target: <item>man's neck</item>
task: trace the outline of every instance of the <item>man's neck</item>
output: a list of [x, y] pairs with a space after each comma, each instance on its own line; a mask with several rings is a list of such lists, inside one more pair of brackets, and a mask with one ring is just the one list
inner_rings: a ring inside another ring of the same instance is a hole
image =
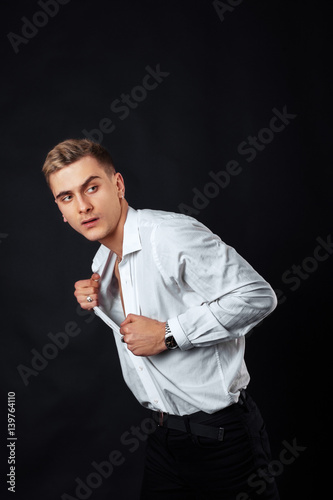
[[98, 241], [108, 248], [114, 253], [118, 256], [118, 262], [122, 259], [124, 228], [127, 216], [128, 210], [128, 203], [125, 199], [121, 199], [121, 213], [119, 221], [116, 228], [114, 232], [101, 240]]

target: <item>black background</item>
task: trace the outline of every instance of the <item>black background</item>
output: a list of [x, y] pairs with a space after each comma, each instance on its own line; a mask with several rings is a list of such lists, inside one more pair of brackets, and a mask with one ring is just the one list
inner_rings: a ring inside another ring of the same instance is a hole
[[[276, 464], [281, 498], [321, 499], [329, 481], [323, 470], [329, 434], [324, 424], [331, 394], [327, 357], [332, 326], [328, 319], [331, 303], [332, 255], [321, 249], [327, 260], [311, 261], [320, 238], [331, 238], [331, 112], [328, 106], [330, 53], [328, 45], [329, 17], [325, 2], [245, 0], [219, 16], [211, 1], [80, 1], [71, 0], [48, 19], [35, 15], [42, 7], [35, 1], [16, 1], [2, 6], [1, 172], [2, 176], [0, 236], [1, 281], [1, 478], [1, 496], [16, 499], [56, 500], [66, 493], [75, 498], [76, 477], [85, 480], [94, 469], [91, 463], [105, 461], [113, 450], [119, 450], [125, 460], [88, 497], [92, 499], [138, 499], [146, 433], [127, 446], [120, 439], [147, 418], [147, 412], [137, 403], [123, 381], [111, 331], [97, 317], [80, 315], [73, 293], [75, 281], [89, 277], [91, 260], [99, 245], [90, 243], [64, 224], [40, 171], [47, 153], [56, 143], [70, 137], [83, 137], [83, 130], [98, 129], [103, 118], [111, 119], [116, 130], [103, 134], [102, 144], [108, 148], [126, 183], [126, 197], [132, 207], [179, 211], [182, 203], [193, 208], [194, 189], [208, 193], [209, 172], [225, 170], [227, 162], [236, 159], [243, 170], [193, 214], [245, 257], [279, 293], [280, 305], [254, 332], [247, 341], [246, 361], [252, 378], [249, 390], [262, 410], [271, 440], [273, 458], [278, 462], [286, 441], [307, 448], [290, 464]], [[62, 332], [72, 321], [80, 331], [46, 366], [23, 382], [17, 368], [20, 364], [31, 368], [33, 348], [40, 353], [50, 341], [48, 334]], [[168, 74], [123, 120], [110, 107], [112, 102], [142, 83], [148, 67], [157, 68]], [[248, 162], [248, 156], [237, 152], [240, 143], [269, 125], [274, 109], [281, 110], [297, 116]], [[16, 392], [16, 495], [7, 492], [7, 392]], [[23, 17], [46, 24], [15, 50], [7, 36], [10, 32], [22, 36]], [[302, 279], [287, 282], [285, 272], [295, 277], [294, 265], [301, 266]]]

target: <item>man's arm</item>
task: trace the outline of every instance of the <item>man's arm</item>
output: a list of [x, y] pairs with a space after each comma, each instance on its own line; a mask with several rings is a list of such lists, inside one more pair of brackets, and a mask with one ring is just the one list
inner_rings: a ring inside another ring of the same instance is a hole
[[274, 310], [277, 304], [276, 295], [270, 286], [253, 268], [245, 259], [202, 224], [192, 218], [182, 219], [175, 218], [168, 222], [168, 226], [162, 225], [156, 230], [152, 242], [153, 251], [157, 260], [157, 265], [165, 280], [172, 286], [175, 282], [180, 290], [191, 289], [203, 300], [196, 306], [188, 308], [184, 313], [172, 318], [167, 318], [169, 326], [180, 348], [184, 350], [212, 345], [246, 335], [249, 331]]
[[[213, 345], [243, 336], [273, 311], [277, 303], [275, 293], [267, 282], [231, 247], [227, 245], [203, 225], [193, 219], [180, 220], [174, 219], [167, 228], [163, 225], [155, 232], [152, 244], [157, 260], [157, 267], [171, 287], [176, 282], [181, 291], [190, 288], [202, 298], [202, 302], [198, 305], [187, 309], [184, 313], [172, 318], [168, 318], [168, 324], [178, 345], [182, 350]], [[128, 347], [134, 354], [145, 356], [153, 355], [166, 349], [164, 341], [165, 335], [165, 323], [141, 316], [129, 315], [121, 326], [121, 332]]]

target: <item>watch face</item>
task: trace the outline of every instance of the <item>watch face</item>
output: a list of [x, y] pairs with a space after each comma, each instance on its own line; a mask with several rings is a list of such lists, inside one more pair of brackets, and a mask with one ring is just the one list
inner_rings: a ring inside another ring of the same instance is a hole
[[174, 349], [178, 347], [178, 346], [173, 336], [171, 335], [167, 337], [166, 336], [165, 341], [166, 347], [169, 349]]

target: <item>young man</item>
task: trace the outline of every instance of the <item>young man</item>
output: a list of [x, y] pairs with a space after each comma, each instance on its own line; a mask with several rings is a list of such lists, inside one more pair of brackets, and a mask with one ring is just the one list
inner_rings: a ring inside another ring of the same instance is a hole
[[142, 500], [155, 499], [209, 499], [242, 500], [258, 498], [275, 500], [279, 498], [270, 469], [269, 445], [262, 418], [255, 404], [245, 390], [249, 382], [249, 375], [244, 362], [245, 335], [276, 307], [276, 297], [270, 286], [237, 252], [195, 219], [180, 214], [149, 210], [134, 210], [126, 202], [124, 178], [115, 170], [111, 157], [103, 147], [88, 140], [66, 140], [58, 145], [47, 155], [43, 171], [64, 220], [90, 241], [99, 241], [101, 245], [94, 259], [91, 278], [75, 283], [75, 296], [83, 309], [93, 309], [113, 330], [125, 381], [141, 404], [150, 409], [158, 426], [148, 439], [145, 470], [141, 495]]

